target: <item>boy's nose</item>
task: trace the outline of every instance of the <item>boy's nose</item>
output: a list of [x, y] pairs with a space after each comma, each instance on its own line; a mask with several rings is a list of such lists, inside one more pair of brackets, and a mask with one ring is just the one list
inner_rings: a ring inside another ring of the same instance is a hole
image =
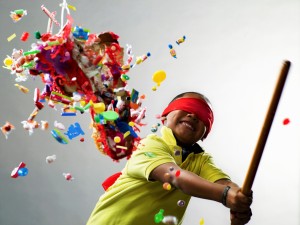
[[197, 118], [196, 114], [192, 113], [189, 113], [186, 115], [196, 121], [198, 120], [198, 116]]

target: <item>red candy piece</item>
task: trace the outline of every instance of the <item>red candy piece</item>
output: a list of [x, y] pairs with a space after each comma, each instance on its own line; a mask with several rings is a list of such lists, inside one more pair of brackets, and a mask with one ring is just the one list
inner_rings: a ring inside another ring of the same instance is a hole
[[25, 41], [23, 42], [27, 41], [29, 37], [29, 33], [27, 32], [23, 32], [22, 36], [21, 36], [20, 40]]
[[289, 118], [287, 118], [283, 120], [283, 125], [286, 125], [290, 123], [290, 122]]

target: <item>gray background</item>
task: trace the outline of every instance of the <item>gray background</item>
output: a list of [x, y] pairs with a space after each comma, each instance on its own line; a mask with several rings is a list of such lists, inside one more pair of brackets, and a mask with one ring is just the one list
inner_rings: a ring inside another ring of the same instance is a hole
[[[215, 123], [211, 134], [201, 145], [210, 153], [214, 155], [216, 164], [230, 174], [233, 180], [242, 185], [245, 177], [278, 75], [283, 60], [287, 59], [293, 63], [253, 187], [255, 200], [253, 204], [253, 220], [248, 224], [300, 224], [299, 214], [300, 124], [299, 89], [300, 29], [300, 0], [257, 0], [247, 1], [233, 0], [149, 1], [126, 0], [118, 1], [78, 1], [74, 0], [67, 3], [76, 6], [76, 11], [70, 10], [75, 24], [88, 29], [93, 33], [112, 31], [119, 35], [121, 45], [132, 44], [134, 56], [142, 55], [149, 51], [152, 55], [149, 59], [129, 72], [130, 79], [129, 86], [135, 88], [146, 95], [143, 105], [147, 107], [146, 127], [142, 128], [141, 137], [150, 133], [151, 126], [157, 122], [155, 115], [160, 113], [173, 96], [184, 91], [193, 90], [201, 92], [208, 96], [212, 103], [215, 114]], [[10, 134], [8, 140], [1, 134], [0, 141], [0, 225], [84, 225], [103, 190], [101, 184], [106, 177], [122, 169], [126, 160], [117, 163], [97, 151], [91, 138], [90, 119], [88, 114], [67, 118], [60, 117], [60, 108], [56, 111], [46, 106], [37, 116], [37, 120], [47, 120], [51, 126], [47, 132], [37, 128], [31, 136], [22, 127], [21, 121], [26, 120], [33, 109], [33, 91], [35, 87], [44, 87], [39, 79], [30, 79], [22, 84], [30, 89], [29, 94], [24, 94], [14, 87], [15, 78], [8, 70], [0, 68], [1, 85], [0, 92], [0, 127], [8, 120], [17, 128]], [[60, 21], [60, 0], [31, 1], [0, 0], [0, 59], [12, 54], [12, 48], [30, 50], [30, 44], [36, 42], [33, 33], [38, 30], [42, 33], [46, 31], [48, 19], [39, 7], [43, 4], [51, 11], [57, 11], [57, 17]], [[200, 219], [204, 218], [205, 224], [229, 224], [229, 210], [217, 203], [193, 198], [187, 210], [185, 225], [199, 224]], [[67, 145], [61, 145], [52, 138], [50, 132], [56, 119], [67, 127], [75, 122], [79, 122], [85, 133], [85, 141], [81, 143], [77, 137]], [[151, 78], [153, 73], [160, 69], [165, 70], [168, 76], [155, 93], [151, 89], [154, 84]], [[11, 178], [10, 173], [22, 161], [26, 163], [30, 173], [25, 177]], [[11, 11], [23, 8], [29, 12], [19, 23], [13, 23], [9, 15]], [[27, 42], [23, 43], [19, 39], [24, 30], [32, 34]], [[177, 59], [172, 58], [169, 53], [168, 44], [173, 44], [177, 54]], [[46, 164], [45, 157], [57, 154], [57, 160], [52, 164]], [[65, 180], [62, 173], [71, 172], [75, 179], [69, 182]], [[187, 38], [183, 45], [177, 46], [174, 42], [185, 34]], [[18, 37], [7, 43], [7, 37], [15, 32]], [[288, 117], [292, 122], [285, 126], [281, 122]], [[59, 30], [54, 26], [54, 33]]]

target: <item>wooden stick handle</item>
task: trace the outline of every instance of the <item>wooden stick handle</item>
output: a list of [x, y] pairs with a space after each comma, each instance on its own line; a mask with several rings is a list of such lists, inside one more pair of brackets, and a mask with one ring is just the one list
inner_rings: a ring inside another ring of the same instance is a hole
[[245, 179], [242, 188], [242, 193], [246, 195], [250, 195], [251, 194], [251, 190], [255, 177], [264, 149], [271, 127], [277, 108], [283, 89], [288, 73], [290, 66], [291, 63], [288, 61], [284, 61], [282, 66], [278, 80], [268, 109], [265, 119], [255, 150]]

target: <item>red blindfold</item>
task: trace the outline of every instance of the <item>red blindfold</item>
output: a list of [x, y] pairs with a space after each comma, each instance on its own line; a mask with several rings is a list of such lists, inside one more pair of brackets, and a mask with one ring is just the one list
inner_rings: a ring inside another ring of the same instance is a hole
[[213, 123], [214, 118], [213, 113], [210, 107], [205, 100], [203, 100], [196, 98], [186, 98], [182, 97], [184, 98], [179, 98], [171, 102], [164, 111], [163, 110], [162, 116], [166, 116], [171, 112], [175, 110], [180, 110], [185, 111], [189, 113], [195, 114], [198, 118], [198, 119], [202, 121], [206, 127], [206, 131], [202, 139], [205, 139], [210, 131]]

